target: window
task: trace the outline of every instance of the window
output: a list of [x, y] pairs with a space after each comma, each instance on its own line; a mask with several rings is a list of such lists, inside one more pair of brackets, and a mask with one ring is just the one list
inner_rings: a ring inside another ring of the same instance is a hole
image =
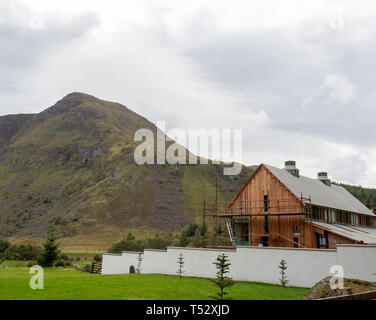
[[355, 218], [354, 225], [357, 226], [359, 226], [359, 215], [357, 214], [356, 213]]
[[313, 219], [317, 219], [318, 221], [319, 217], [319, 213], [318, 210], [319, 212], [318, 208], [313, 206], [312, 209], [312, 217]]
[[328, 232], [326, 231], [324, 231], [324, 234], [322, 234], [316, 233], [317, 241], [317, 248], [325, 249], [329, 248], [328, 239]]
[[344, 217], [344, 223], [347, 224], [351, 224], [351, 218], [349, 213], [347, 212], [345, 212], [343, 213]]
[[366, 216], [368, 217], [365, 217], [365, 225], [369, 227], [371, 226], [371, 224], [370, 217]]
[[335, 223], [336, 219], [335, 221], [335, 210], [333, 209], [331, 209], [331, 223]]
[[268, 212], [269, 210], [269, 206], [268, 195], [264, 195], [264, 212]]
[[234, 228], [234, 232], [235, 240], [237, 245], [248, 245], [248, 233], [249, 235], [248, 226], [248, 220], [246, 219], [235, 219]]

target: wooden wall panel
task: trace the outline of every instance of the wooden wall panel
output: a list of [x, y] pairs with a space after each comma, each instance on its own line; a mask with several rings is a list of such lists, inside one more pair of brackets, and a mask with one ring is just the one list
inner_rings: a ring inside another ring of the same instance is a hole
[[[263, 243], [263, 237], [268, 237], [268, 245], [278, 247], [295, 247], [294, 238], [299, 240], [299, 246], [307, 248], [317, 248], [317, 238], [316, 233], [323, 234], [324, 230], [303, 221], [303, 216], [299, 215], [273, 216], [267, 216], [269, 230], [268, 235], [265, 231], [265, 216], [256, 216], [257, 214], [296, 213], [300, 213], [302, 209], [302, 204], [300, 199], [298, 198], [281, 183], [265, 166], [261, 165], [230, 206], [234, 214], [239, 214], [240, 199], [245, 199], [245, 192], [248, 192], [248, 205], [246, 214], [250, 214], [252, 218], [247, 217], [249, 222], [248, 228], [249, 232], [248, 241], [251, 246], [257, 246]], [[335, 248], [338, 243], [354, 243], [356, 242], [329, 232], [329, 248]], [[268, 210], [264, 213], [264, 196], [268, 195]], [[323, 219], [325, 215], [324, 208], [320, 208], [319, 212], [319, 216]], [[293, 232], [297, 230], [300, 234], [298, 236]], [[373, 224], [375, 219], [371, 218]], [[243, 203], [243, 209], [246, 204]]]
[[249, 231], [250, 229], [249, 243], [256, 246], [262, 243], [262, 237], [269, 236], [268, 243], [269, 246], [279, 246], [294, 247], [294, 231], [296, 228], [300, 231], [303, 225], [301, 216], [286, 216], [282, 217], [272, 216], [267, 217], [269, 229], [269, 234], [265, 234], [265, 216], [255, 216], [255, 215], [264, 213], [264, 196], [268, 195], [268, 207], [267, 214], [286, 213], [301, 212], [301, 201], [293, 194], [273, 175], [262, 165], [256, 172], [234, 202], [230, 206], [235, 214], [239, 212], [241, 195], [244, 197], [245, 192], [248, 191], [248, 214], [254, 215], [249, 221]]

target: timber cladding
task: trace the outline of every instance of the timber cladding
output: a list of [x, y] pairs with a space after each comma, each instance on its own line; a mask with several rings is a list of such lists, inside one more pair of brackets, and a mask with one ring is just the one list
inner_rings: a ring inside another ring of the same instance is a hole
[[[353, 240], [314, 226], [306, 220], [307, 215], [312, 213], [312, 208], [303, 198], [299, 198], [294, 194], [264, 165], [260, 165], [254, 174], [228, 207], [233, 215], [232, 219], [236, 241], [236, 245], [287, 247], [314, 248], [335, 248], [338, 243], [348, 244], [358, 243]], [[325, 217], [325, 208], [319, 208], [320, 217]]]

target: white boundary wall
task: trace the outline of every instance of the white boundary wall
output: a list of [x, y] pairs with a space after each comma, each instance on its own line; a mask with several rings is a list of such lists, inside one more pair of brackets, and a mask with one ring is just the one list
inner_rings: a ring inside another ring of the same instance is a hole
[[[341, 265], [344, 269], [344, 276], [348, 278], [356, 278], [371, 281], [376, 281], [376, 246], [352, 245], [338, 245], [336, 250], [284, 248], [260, 247], [238, 247], [234, 250], [203, 249], [170, 247], [166, 251], [158, 250], [144, 250], [141, 273], [177, 275], [177, 260], [180, 253], [184, 255], [184, 276], [215, 278], [216, 269], [213, 262], [219, 254], [225, 253], [229, 257], [231, 264], [231, 276], [234, 280], [270, 283], [275, 284], [279, 283], [280, 271], [278, 267], [283, 258], [288, 264], [287, 274], [289, 281], [289, 285], [301, 287], [311, 287], [329, 274], [330, 267], [334, 265]], [[102, 274], [120, 274], [129, 273], [130, 266], [137, 268], [139, 253], [131, 252], [124, 252], [120, 255], [103, 254]]]

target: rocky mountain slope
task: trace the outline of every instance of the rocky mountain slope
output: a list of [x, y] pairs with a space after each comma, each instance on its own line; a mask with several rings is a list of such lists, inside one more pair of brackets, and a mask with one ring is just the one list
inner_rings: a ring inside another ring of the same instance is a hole
[[7, 237], [16, 242], [31, 240], [40, 241], [50, 229], [55, 231], [64, 246], [104, 247], [121, 238], [130, 230], [138, 236], [145, 237], [158, 232], [176, 232], [192, 221], [201, 222], [203, 199], [215, 198], [215, 177], [219, 176], [220, 200], [224, 202], [230, 200], [240, 186], [252, 173], [253, 168], [245, 168], [242, 178], [223, 176], [223, 165], [136, 165], [133, 158], [134, 150], [138, 143], [133, 141], [136, 129], [145, 128], [157, 132], [154, 124], [120, 104], [104, 101], [82, 93], [72, 93], [41, 113], [30, 115], [13, 115], [0, 117], [0, 237]]

